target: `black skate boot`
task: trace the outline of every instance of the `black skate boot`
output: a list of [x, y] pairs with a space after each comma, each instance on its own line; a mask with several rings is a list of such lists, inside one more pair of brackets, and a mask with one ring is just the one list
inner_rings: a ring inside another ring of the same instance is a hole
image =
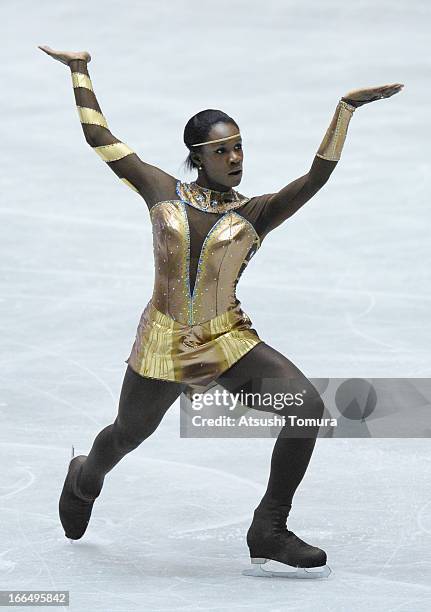
[[[280, 505], [273, 501], [261, 505], [255, 510], [253, 521], [247, 533], [247, 542], [250, 552], [251, 562], [254, 567], [242, 573], [246, 575], [273, 577], [278, 576], [291, 578], [316, 578], [325, 577], [330, 574], [330, 568], [326, 565], [327, 555], [323, 550], [308, 544], [300, 539], [291, 531], [287, 530], [286, 521], [291, 507]], [[282, 567], [272, 564], [273, 568], [263, 569], [262, 565], [270, 561], [274, 561], [286, 567]]]
[[60, 498], [59, 503], [59, 511], [60, 519], [64, 529], [66, 537], [72, 540], [78, 540], [83, 536], [87, 528], [91, 514], [94, 502], [96, 498], [88, 498], [78, 491], [77, 483], [80, 470], [87, 457], [83, 455], [79, 455], [71, 460]]

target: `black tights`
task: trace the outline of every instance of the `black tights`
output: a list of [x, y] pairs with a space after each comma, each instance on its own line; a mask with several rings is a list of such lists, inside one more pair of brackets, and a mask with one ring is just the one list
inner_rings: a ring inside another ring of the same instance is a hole
[[[100, 493], [105, 475], [128, 453], [137, 447], [155, 431], [167, 410], [187, 386], [182, 383], [164, 381], [143, 377], [137, 374], [128, 366], [125, 375], [120, 396], [118, 414], [113, 424], [106, 427], [96, 437], [80, 476], [79, 487], [84, 496], [95, 497]], [[286, 416], [294, 414], [305, 418], [321, 418], [324, 410], [323, 403], [314, 387], [295, 365], [280, 353], [262, 341], [252, 349], [229, 369], [220, 376], [217, 382], [232, 393], [251, 391], [265, 393], [304, 393], [304, 404], [299, 408], [285, 406], [280, 411], [268, 406], [259, 407], [254, 403], [253, 408]], [[318, 427], [308, 427], [302, 435], [307, 437], [287, 437], [291, 427], [288, 422], [280, 432], [273, 449], [269, 481], [263, 501], [271, 499], [283, 505], [291, 505], [293, 496], [305, 473], [315, 445]]]
[[[324, 412], [324, 405], [316, 389], [298, 368], [283, 355], [262, 341], [223, 374], [219, 377], [218, 382], [231, 393], [238, 393], [247, 391], [265, 396], [268, 392], [272, 398], [277, 394], [293, 394], [300, 393], [305, 403], [299, 407], [285, 405], [280, 409], [275, 409], [269, 406], [259, 406], [251, 400], [244, 403], [255, 409], [275, 413], [286, 418], [286, 424], [281, 430], [276, 440], [272, 455], [269, 481], [262, 502], [272, 500], [281, 505], [291, 505], [293, 496], [307, 469], [315, 444], [319, 426], [293, 427], [287, 416], [296, 416], [309, 419], [321, 419]], [[300, 437], [292, 437], [293, 430], [295, 435]]]

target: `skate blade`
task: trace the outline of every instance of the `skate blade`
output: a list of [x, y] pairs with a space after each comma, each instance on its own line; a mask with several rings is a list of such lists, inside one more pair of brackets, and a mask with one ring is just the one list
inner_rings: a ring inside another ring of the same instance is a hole
[[[305, 579], [312, 579], [325, 578], [329, 576], [332, 570], [327, 565], [323, 566], [306, 568], [289, 566], [285, 564], [270, 560], [259, 563], [252, 563], [252, 567], [247, 570], [243, 570], [242, 575], [248, 576], [274, 578], [277, 577], [282, 578]], [[268, 563], [268, 570], [262, 567], [263, 563]]]

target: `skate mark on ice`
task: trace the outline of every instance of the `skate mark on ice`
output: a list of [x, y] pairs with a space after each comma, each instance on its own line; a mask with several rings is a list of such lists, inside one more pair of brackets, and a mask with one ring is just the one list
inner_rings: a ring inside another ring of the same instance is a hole
[[141, 233], [141, 228], [135, 224], [106, 220], [99, 217], [93, 219], [93, 218], [79, 216], [53, 215], [54, 214], [28, 212], [14, 208], [1, 207], [0, 210], [0, 214], [17, 216], [32, 219], [36, 219], [60, 222], [63, 226], [65, 224], [86, 225], [100, 227], [108, 227], [116, 230], [121, 229], [135, 232], [139, 234]]
[[23, 468], [15, 468], [15, 471], [23, 473], [27, 477], [23, 483], [23, 478], [19, 481], [9, 486], [1, 486], [0, 489], [9, 489], [17, 486], [13, 491], [4, 494], [0, 494], [0, 500], [9, 499], [17, 495], [21, 492], [32, 486], [36, 479], [34, 474], [29, 469]]
[[30, 541], [25, 532], [22, 526], [21, 521], [21, 514], [19, 511], [17, 514], [17, 523], [20, 531], [24, 539], [27, 544], [27, 546], [31, 553], [33, 553], [35, 557], [39, 559], [42, 565], [45, 569], [49, 577], [53, 590], [57, 590], [56, 583], [54, 579], [48, 564], [45, 561], [42, 556], [38, 553], [37, 549], [34, 544]]
[[406, 350], [401, 347], [397, 347], [392, 344], [379, 340], [377, 338], [359, 330], [355, 325], [350, 315], [346, 314], [345, 319], [350, 329], [354, 334], [372, 343], [385, 348], [388, 348], [395, 352], [403, 352]]
[[431, 526], [431, 500], [423, 505], [419, 510], [416, 517], [417, 523], [420, 529], [424, 532], [431, 535], [431, 527], [426, 527], [423, 522], [425, 513], [428, 512], [427, 519]]
[[415, 598], [409, 600], [389, 609], [388, 612], [398, 612], [404, 610], [407, 612], [411, 612], [413, 609], [417, 612], [420, 610], [416, 605], [412, 606], [412, 603], [418, 604], [419, 603], [430, 602], [426, 607], [420, 608], [427, 612], [431, 609], [431, 601], [429, 598], [423, 598], [419, 599]]
[[75, 412], [80, 414], [85, 417], [93, 423], [99, 427], [101, 427], [101, 423], [100, 423], [90, 414], [86, 412], [77, 405], [75, 405], [61, 397], [51, 392], [36, 388], [34, 385], [26, 384], [22, 386], [30, 389], [42, 395], [44, 395], [70, 408]]
[[9, 560], [2, 559], [2, 557], [8, 554], [8, 553], [12, 551], [8, 549], [0, 553], [0, 571], [3, 575], [8, 574], [13, 572], [17, 564], [17, 562]]
[[[77, 268], [40, 268], [23, 267], [19, 268], [15, 266], [2, 266], [2, 270], [13, 274], [18, 273], [28, 273], [33, 276], [37, 274], [42, 275], [59, 275], [63, 277], [66, 275], [75, 276], [79, 278], [104, 278], [118, 280], [129, 280], [142, 282], [142, 275], [134, 274], [129, 274], [109, 272], [94, 272]], [[26, 297], [55, 300], [56, 296], [26, 293], [18, 294], [2, 293], [2, 296], [26, 298]], [[87, 296], [70, 296], [67, 300], [80, 303], [83, 301], [89, 301]], [[114, 304], [118, 304], [118, 301], [110, 300], [106, 300], [106, 303]], [[105, 303], [104, 299], [100, 298], [96, 303]]]
[[[420, 293], [408, 293], [392, 291], [385, 291], [373, 289], [352, 289], [333, 287], [329, 289], [325, 289], [325, 287], [320, 287], [314, 288], [307, 285], [297, 285], [289, 283], [289, 290], [297, 293], [316, 294], [320, 296], [325, 295], [330, 295], [339, 293], [350, 297], [367, 296], [371, 295], [375, 298], [377, 297], [390, 298], [393, 300], [401, 299], [410, 300], [416, 300], [421, 302], [426, 301], [431, 301], [431, 295], [428, 293], [424, 294]], [[275, 289], [273, 281], [266, 283], [264, 279], [259, 279], [259, 288], [274, 290]]]
[[[180, 467], [182, 472], [187, 468], [197, 473], [202, 472], [219, 476], [226, 480], [246, 486], [258, 492], [261, 496], [265, 488], [264, 485], [243, 477], [235, 475], [223, 470], [203, 466], [199, 466], [189, 463], [144, 457], [143, 463], [170, 465], [174, 465]], [[211, 523], [205, 526], [188, 529], [180, 530], [175, 533], [179, 536], [234, 525], [241, 522], [250, 520], [250, 511], [245, 514], [233, 518]], [[0, 442], [0, 447], [4, 446], [6, 447], [50, 450], [63, 453], [67, 450], [62, 446], [52, 446], [28, 443]], [[22, 489], [26, 488], [31, 485], [34, 480], [26, 484]], [[208, 507], [202, 506], [203, 510], [206, 511]]]
[[[219, 469], [202, 466], [193, 465], [188, 463], [151, 458], [146, 457], [144, 460], [146, 462], [169, 465], [173, 464], [184, 468], [188, 468], [193, 471], [216, 475], [251, 488], [256, 491], [262, 496], [265, 486], [254, 481], [241, 477]], [[224, 520], [201, 527], [180, 530], [176, 531], [176, 535], [181, 536], [187, 534], [196, 533], [207, 530], [230, 526], [250, 519], [250, 512], [241, 516], [238, 516], [233, 519]], [[207, 510], [207, 507], [203, 507], [204, 511]]]
[[356, 315], [351, 315], [347, 314], [346, 316], [350, 318], [352, 322], [362, 318], [369, 314], [377, 303], [374, 295], [370, 293], [364, 293], [364, 297], [365, 295], [369, 300], [369, 304], [365, 306], [364, 310], [355, 314]]
[[10, 344], [31, 349], [42, 356], [52, 356], [60, 358], [66, 363], [71, 363], [79, 369], [87, 373], [99, 383], [102, 388], [106, 390], [110, 396], [115, 406], [116, 406], [116, 399], [113, 394], [112, 390], [105, 381], [99, 377], [97, 373], [90, 368], [73, 359], [67, 358], [65, 359], [63, 354], [59, 352], [51, 350], [42, 349], [38, 346], [26, 343], [18, 342], [15, 341]]

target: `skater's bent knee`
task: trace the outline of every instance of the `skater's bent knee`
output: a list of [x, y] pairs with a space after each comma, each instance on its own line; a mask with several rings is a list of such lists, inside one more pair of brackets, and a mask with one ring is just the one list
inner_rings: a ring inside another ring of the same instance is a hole
[[160, 414], [149, 415], [149, 413], [142, 422], [125, 423], [117, 417], [113, 425], [113, 433], [115, 442], [120, 449], [127, 452], [137, 447], [156, 430], [161, 420]]
[[278, 410], [279, 414], [287, 417], [294, 414], [299, 417], [318, 419], [322, 419], [325, 408], [324, 403], [318, 393], [311, 393], [307, 396], [304, 396], [299, 403], [291, 403]]
[[319, 419], [321, 419], [323, 416], [325, 408], [324, 403], [319, 394], [317, 396], [313, 398], [312, 403], [311, 410], [312, 408], [314, 418]]
[[145, 438], [142, 434], [138, 429], [121, 427], [116, 420], [113, 427], [113, 432], [115, 444], [120, 452], [129, 452], [134, 449], [138, 447]]

